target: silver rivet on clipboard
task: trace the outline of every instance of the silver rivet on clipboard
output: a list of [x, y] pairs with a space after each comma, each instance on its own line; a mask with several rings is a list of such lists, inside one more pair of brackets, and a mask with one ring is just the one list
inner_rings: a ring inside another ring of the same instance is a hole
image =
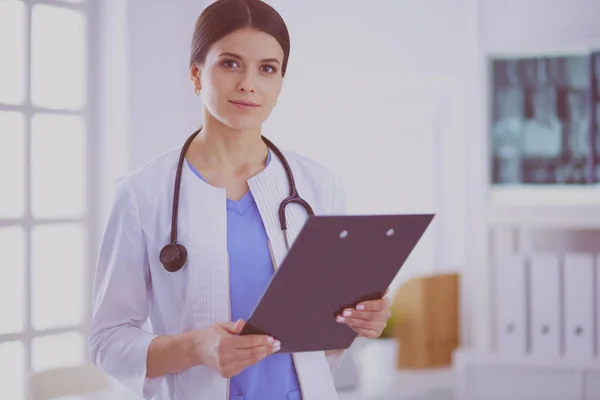
[[348, 235], [348, 231], [345, 230], [340, 233], [340, 238], [342, 238], [342, 239], [347, 237]]
[[395, 232], [394, 229], [389, 229], [386, 233], [387, 236], [393, 236]]

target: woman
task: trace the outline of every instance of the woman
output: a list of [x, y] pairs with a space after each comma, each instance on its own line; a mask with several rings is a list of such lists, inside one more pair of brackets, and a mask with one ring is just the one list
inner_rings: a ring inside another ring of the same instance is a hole
[[[282, 161], [261, 137], [261, 126], [277, 102], [286, 70], [290, 45], [287, 29], [279, 14], [268, 5], [258, 0], [219, 0], [207, 8], [198, 19], [193, 37], [190, 74], [196, 95], [202, 95], [204, 106], [203, 128], [182, 147], [166, 152], [121, 180], [102, 242], [94, 288], [94, 313], [91, 327], [90, 358], [106, 372], [146, 399], [197, 400], [227, 399], [248, 400], [291, 399], [320, 400], [337, 398], [332, 376], [343, 356], [343, 350], [277, 355], [280, 343], [264, 335], [238, 335], [265, 287], [307, 218], [307, 211], [293, 203], [286, 208], [288, 238], [284, 238], [278, 220], [278, 207], [290, 189]], [[344, 213], [344, 198], [339, 179], [330, 171], [294, 153], [284, 152], [299, 192], [317, 214]], [[339, 317], [338, 322], [347, 324], [361, 336], [372, 338], [379, 336], [389, 315], [389, 301], [385, 298], [363, 304]], [[178, 167], [182, 167], [176, 231], [178, 243], [188, 250], [185, 265], [179, 267], [169, 264], [178, 251], [165, 245], [171, 240], [173, 193]]]

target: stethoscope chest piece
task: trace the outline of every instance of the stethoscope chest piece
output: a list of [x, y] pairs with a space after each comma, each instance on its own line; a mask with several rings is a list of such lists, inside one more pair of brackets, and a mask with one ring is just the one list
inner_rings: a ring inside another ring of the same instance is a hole
[[187, 258], [187, 252], [186, 248], [182, 245], [170, 243], [164, 246], [161, 251], [159, 256], [160, 260], [164, 267], [168, 272], [175, 272], [181, 269], [185, 265]]

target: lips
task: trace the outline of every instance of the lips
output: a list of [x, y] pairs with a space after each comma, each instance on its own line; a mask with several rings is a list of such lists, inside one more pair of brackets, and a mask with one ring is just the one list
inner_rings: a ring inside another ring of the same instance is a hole
[[241, 100], [232, 100], [229, 102], [238, 108], [243, 109], [254, 109], [258, 107], [259, 107], [259, 105], [255, 103], [247, 101]]
[[231, 102], [235, 104], [238, 104], [250, 106], [258, 106], [258, 104], [252, 102], [240, 100], [232, 100]]

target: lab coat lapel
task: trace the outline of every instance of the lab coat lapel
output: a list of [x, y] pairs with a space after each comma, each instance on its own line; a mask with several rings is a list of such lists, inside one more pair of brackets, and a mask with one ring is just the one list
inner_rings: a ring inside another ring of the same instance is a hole
[[[274, 268], [278, 268], [281, 264], [287, 253], [283, 233], [281, 229], [278, 213], [279, 207], [282, 201], [289, 196], [290, 190], [290, 186], [283, 165], [275, 155], [266, 167], [258, 174], [253, 177], [248, 181], [250, 189], [254, 197], [267, 233], [274, 259]], [[307, 219], [308, 215], [301, 206], [295, 204], [291, 204], [286, 207], [288, 241], [291, 246]]]
[[186, 227], [181, 230], [187, 232], [185, 245], [188, 251], [188, 282], [187, 286], [189, 303], [184, 318], [190, 318], [184, 324], [199, 329], [218, 322], [230, 321], [229, 304], [229, 275], [227, 245], [226, 193], [224, 189], [214, 187], [198, 178], [185, 164], [182, 173], [182, 185], [180, 197], [180, 206], [185, 205], [186, 215], [180, 215], [179, 220]]

